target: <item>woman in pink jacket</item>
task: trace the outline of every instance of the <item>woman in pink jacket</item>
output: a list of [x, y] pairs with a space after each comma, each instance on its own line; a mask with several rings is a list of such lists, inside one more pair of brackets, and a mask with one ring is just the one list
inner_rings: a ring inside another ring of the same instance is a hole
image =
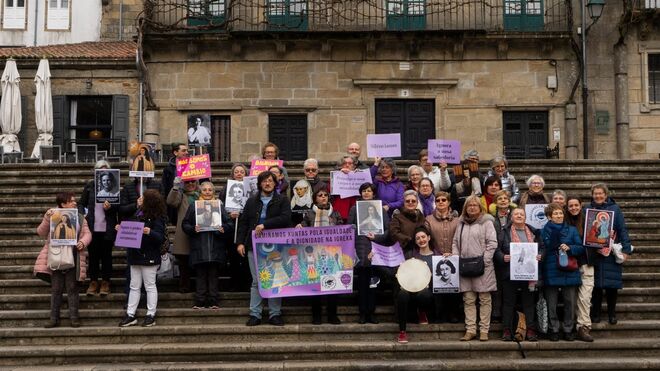
[[[50, 246], [50, 228], [51, 216], [55, 213], [54, 209], [49, 209], [45, 214], [41, 223], [37, 228], [37, 234], [41, 237], [46, 238], [46, 243], [39, 254], [34, 267], [34, 275], [39, 278], [51, 283], [51, 306], [50, 321], [43, 327], [52, 328], [60, 325], [60, 309], [64, 287], [66, 286], [70, 323], [71, 327], [79, 327], [80, 323], [78, 310], [79, 302], [79, 293], [78, 282], [85, 282], [87, 267], [87, 254], [86, 247], [90, 244], [92, 236], [85, 219], [82, 215], [78, 215], [77, 222], [77, 243], [73, 249], [74, 267], [62, 270], [53, 270], [48, 265], [48, 253]], [[77, 209], [74, 192], [64, 192], [56, 195], [56, 203], [58, 208]]]

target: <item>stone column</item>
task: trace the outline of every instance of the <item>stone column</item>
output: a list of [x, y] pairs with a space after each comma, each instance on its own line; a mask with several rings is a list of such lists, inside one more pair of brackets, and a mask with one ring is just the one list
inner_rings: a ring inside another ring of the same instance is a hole
[[578, 139], [577, 116], [577, 107], [575, 103], [571, 102], [566, 105], [565, 110], [565, 134], [564, 139], [565, 147], [566, 159], [573, 160], [578, 159], [578, 145], [577, 141]]
[[616, 129], [617, 147], [617, 159], [630, 159], [630, 152], [628, 94], [627, 55], [627, 48], [626, 44], [621, 42], [614, 45], [614, 70], [615, 84], [614, 88], [615, 102]]
[[160, 147], [159, 134], [159, 110], [149, 109], [145, 111], [143, 142], [157, 143], [157, 148]]

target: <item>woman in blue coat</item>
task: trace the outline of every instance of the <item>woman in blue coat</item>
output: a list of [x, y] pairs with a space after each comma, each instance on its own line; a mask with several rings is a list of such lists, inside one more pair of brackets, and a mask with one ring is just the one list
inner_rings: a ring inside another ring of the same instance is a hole
[[[610, 324], [617, 324], [616, 311], [616, 306], [618, 294], [618, 290], [622, 288], [622, 265], [617, 263], [610, 247], [598, 250], [594, 260], [594, 286], [591, 309], [591, 319], [594, 324], [600, 322], [600, 317], [603, 292], [604, 288], [607, 298], [608, 319]], [[609, 195], [609, 191], [607, 185], [603, 183], [596, 183], [591, 188], [592, 200], [589, 208], [601, 210], [614, 211], [614, 217], [613, 227], [614, 235], [614, 242], [622, 245], [622, 249], [624, 262], [632, 252], [631, 244], [623, 214], [619, 207]]]
[[565, 254], [571, 257], [577, 257], [584, 253], [584, 248], [576, 228], [564, 222], [564, 208], [557, 203], [550, 203], [545, 209], [545, 213], [549, 220], [543, 229], [541, 235], [545, 248], [543, 264], [545, 286], [544, 291], [548, 307], [549, 327], [548, 332], [550, 341], [558, 341], [560, 324], [557, 314], [557, 306], [560, 287], [564, 304], [562, 328], [565, 340], [572, 341], [575, 337], [573, 330], [575, 319], [576, 299], [577, 289], [581, 284], [580, 273], [576, 266], [574, 271], [560, 270], [559, 263], [559, 255]]

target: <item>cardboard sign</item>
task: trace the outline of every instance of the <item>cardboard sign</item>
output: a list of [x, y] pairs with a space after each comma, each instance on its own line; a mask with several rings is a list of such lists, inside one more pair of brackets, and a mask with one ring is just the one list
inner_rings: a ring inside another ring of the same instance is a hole
[[371, 174], [370, 171], [355, 171], [347, 173], [343, 173], [342, 171], [331, 171], [332, 195], [338, 195], [342, 198], [357, 196], [359, 196], [359, 187], [363, 184], [372, 182]]
[[378, 243], [371, 242], [372, 251], [374, 254], [372, 258], [371, 263], [373, 265], [391, 267], [396, 267], [405, 261], [404, 255], [399, 243], [397, 242], [391, 246], [385, 246], [377, 244]]
[[449, 164], [459, 164], [461, 161], [461, 141], [453, 140], [429, 139], [428, 142], [428, 162], [433, 163], [438, 163], [443, 161]]
[[252, 176], [258, 176], [261, 172], [268, 171], [269, 167], [276, 166], [283, 167], [283, 160], [272, 160], [260, 159], [252, 160], [249, 175]]
[[401, 157], [401, 137], [399, 133], [393, 134], [367, 134], [367, 151], [368, 157]]
[[510, 243], [510, 281], [534, 281], [538, 280], [538, 263], [536, 259], [538, 252], [538, 243]]
[[180, 177], [184, 181], [203, 179], [211, 178], [211, 168], [209, 154], [201, 154], [203, 155], [198, 155], [180, 159], [177, 160], [177, 177]]
[[123, 221], [120, 225], [119, 229], [116, 236], [115, 245], [116, 247], [131, 248], [139, 249], [141, 245], [144, 227], [144, 223], [140, 222], [128, 221]]
[[460, 275], [459, 274], [459, 255], [451, 255], [446, 257], [438, 255], [432, 257], [432, 281], [433, 293], [455, 293], [459, 292]]

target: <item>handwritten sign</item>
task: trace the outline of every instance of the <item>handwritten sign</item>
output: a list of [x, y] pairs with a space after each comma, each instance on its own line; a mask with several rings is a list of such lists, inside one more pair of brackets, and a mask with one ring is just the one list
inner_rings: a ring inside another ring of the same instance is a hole
[[372, 265], [392, 267], [396, 267], [405, 261], [404, 255], [399, 243], [397, 242], [391, 246], [384, 246], [373, 242], [371, 243], [372, 251], [374, 254], [371, 261]]
[[369, 171], [357, 171], [346, 173], [341, 172], [343, 171], [331, 171], [332, 194], [341, 196], [339, 198], [344, 198], [356, 196], [359, 196], [359, 187], [365, 183], [371, 183], [372, 181], [371, 175]]
[[130, 248], [134, 248], [139, 249], [140, 247], [143, 234], [144, 227], [144, 223], [140, 222], [125, 221], [121, 222], [116, 238], [115, 243], [116, 247]]
[[430, 139], [428, 142], [428, 161], [432, 163], [438, 163], [442, 161], [451, 164], [459, 164], [461, 161], [461, 145], [460, 141], [452, 140]]
[[260, 159], [252, 160], [249, 175], [252, 176], [258, 176], [261, 172], [268, 171], [269, 167], [276, 166], [283, 167], [283, 160], [272, 160]]
[[367, 151], [368, 157], [401, 157], [401, 137], [399, 133], [394, 134], [367, 134]]
[[198, 155], [180, 159], [177, 160], [177, 177], [180, 177], [184, 181], [211, 178], [211, 172], [210, 159], [208, 154], [201, 154], [203, 155]]

